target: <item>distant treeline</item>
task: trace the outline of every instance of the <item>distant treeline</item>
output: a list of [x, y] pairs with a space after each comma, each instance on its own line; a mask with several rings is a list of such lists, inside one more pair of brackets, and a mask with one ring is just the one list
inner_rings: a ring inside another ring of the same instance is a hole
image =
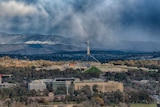
[[42, 70], [36, 71], [34, 67], [29, 68], [29, 67], [22, 68], [10, 67], [6, 68], [4, 67], [0, 67], [0, 74], [12, 74], [11, 78], [3, 78], [3, 81], [8, 82], [15, 83], [19, 82], [17, 83], [22, 83], [23, 85], [24, 81], [29, 82], [36, 79], [51, 79], [61, 77], [67, 77], [69, 78], [74, 77], [78, 78], [83, 79], [98, 78], [99, 77], [99, 73], [97, 72], [90, 72], [84, 73], [80, 72], [85, 70], [82, 69], [78, 69], [76, 70], [70, 69], [68, 69], [61, 71], [59, 69], [51, 70]]
[[[103, 63], [106, 62], [116, 60], [122, 60], [139, 59], [145, 59], [156, 58], [160, 56], [160, 52], [152, 52], [148, 53], [144, 52], [130, 52], [114, 51], [99, 51], [93, 50], [95, 51], [91, 51], [91, 54], [95, 57], [101, 62]], [[86, 56], [86, 51], [75, 51], [73, 52], [62, 52], [50, 54], [41, 54], [29, 55], [13, 54], [0, 54], [0, 57], [6, 56], [10, 56], [12, 58], [24, 59], [35, 60], [43, 59], [43, 60], [60, 61], [76, 60], [80, 60], [85, 54]]]

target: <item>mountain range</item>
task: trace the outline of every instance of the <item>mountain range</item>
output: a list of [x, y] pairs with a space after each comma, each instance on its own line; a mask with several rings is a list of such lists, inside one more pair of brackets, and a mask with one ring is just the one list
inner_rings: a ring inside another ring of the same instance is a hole
[[[0, 36], [0, 54], [21, 54], [25, 55], [40, 54], [46, 54], [62, 52], [67, 51], [77, 51], [84, 50], [86, 49], [86, 45], [84, 41], [82, 44], [82, 41], [78, 41], [72, 38], [67, 38], [62, 36], [56, 35], [52, 35], [34, 34], [14, 34], [2, 33], [1, 31]], [[112, 43], [114, 44], [106, 44], [106, 46], [97, 45], [100, 43], [92, 44], [92, 47], [90, 47], [94, 50], [117, 50], [124, 51], [141, 52], [145, 52], [160, 51], [160, 43], [158, 42], [146, 41], [148, 42], [138, 41], [124, 41], [120, 42], [116, 43], [118, 44]], [[93, 42], [95, 41], [93, 40], [90, 41]]]
[[33, 34], [14, 34], [0, 33], [0, 54], [27, 54], [25, 55], [32, 54], [44, 54], [55, 53], [65, 51], [77, 51], [82, 48], [80, 48], [74, 45], [76, 43], [72, 39], [63, 37], [56, 35], [51, 35]]

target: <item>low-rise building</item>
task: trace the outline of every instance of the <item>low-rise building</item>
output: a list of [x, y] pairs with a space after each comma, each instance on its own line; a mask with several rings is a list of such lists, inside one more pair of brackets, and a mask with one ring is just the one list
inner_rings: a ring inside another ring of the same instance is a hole
[[17, 85], [13, 83], [9, 83], [5, 82], [4, 83], [0, 83], [0, 88], [8, 88], [15, 87]]
[[42, 91], [46, 89], [46, 85], [51, 83], [53, 90], [55, 90], [59, 87], [65, 87], [67, 88], [67, 92], [68, 94], [68, 89], [71, 85], [73, 82], [74, 89], [77, 90], [81, 90], [83, 87], [88, 86], [89, 86], [92, 91], [94, 85], [98, 85], [97, 86], [98, 91], [105, 92], [109, 92], [118, 91], [118, 90], [123, 92], [123, 83], [112, 81], [105, 82], [104, 80], [100, 79], [96, 79], [86, 80], [80, 81], [80, 79], [76, 78], [54, 78], [56, 79], [48, 80], [50, 79], [35, 80], [30, 83], [29, 83], [28, 87], [31, 91], [33, 89], [37, 91], [39, 90]]
[[98, 91], [100, 91], [104, 93], [105, 92], [109, 92], [118, 91], [118, 90], [123, 92], [124, 87], [123, 89], [123, 83], [112, 81], [104, 82], [106, 81], [98, 80], [84, 80], [86, 81], [75, 82], [74, 85], [74, 89], [76, 90], [80, 90], [85, 86], [89, 86], [92, 91], [94, 85], [98, 85], [97, 86]]
[[32, 82], [28, 84], [28, 89], [30, 90], [43, 91], [46, 89], [46, 85], [43, 81], [39, 80], [36, 80], [32, 81]]
[[126, 67], [128, 66], [122, 66], [108, 65], [97, 65], [96, 67], [99, 69], [103, 72], [128, 72], [128, 69]]
[[64, 87], [68, 87], [72, 84], [70, 83], [74, 82], [72, 83], [77, 82], [81, 80], [78, 78], [55, 78], [54, 81], [51, 82], [53, 90], [54, 89], [55, 90], [59, 87], [63, 86]]
[[29, 90], [33, 90], [33, 89], [37, 91], [39, 90], [42, 91], [46, 89], [47, 87], [47, 85], [51, 85], [54, 90], [55, 90], [59, 87], [63, 86], [64, 87], [69, 87], [71, 83], [72, 82], [76, 81], [80, 81], [80, 79], [78, 78], [56, 78], [54, 79], [43, 79], [35, 80], [28, 84], [28, 88]]

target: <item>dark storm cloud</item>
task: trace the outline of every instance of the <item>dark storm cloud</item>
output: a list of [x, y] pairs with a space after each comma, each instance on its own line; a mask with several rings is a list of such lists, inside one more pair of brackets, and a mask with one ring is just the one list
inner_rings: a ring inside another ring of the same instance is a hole
[[121, 14], [122, 16], [120, 21], [122, 22], [122, 25], [127, 26], [127, 27], [136, 24], [142, 27], [147, 27], [151, 29], [156, 29], [160, 27], [160, 7], [159, 9], [160, 1], [158, 0], [151, 0], [153, 1], [147, 0], [142, 0], [137, 2], [136, 2], [130, 5], [126, 4], [125, 3], [125, 8], [122, 12]]
[[[4, 0], [0, 2], [0, 21], [1, 19], [0, 27], [0, 31], [13, 32], [26, 32], [28, 33], [33, 32], [47, 34], [58, 34], [67, 37], [72, 37], [76, 39], [83, 40], [90, 39], [98, 43], [109, 46], [118, 44], [118, 42], [125, 41], [158, 41], [160, 32], [159, 33], [160, 23], [160, 0], [18, 0], [14, 1], [10, 0]], [[9, 10], [12, 8], [12, 11]]]

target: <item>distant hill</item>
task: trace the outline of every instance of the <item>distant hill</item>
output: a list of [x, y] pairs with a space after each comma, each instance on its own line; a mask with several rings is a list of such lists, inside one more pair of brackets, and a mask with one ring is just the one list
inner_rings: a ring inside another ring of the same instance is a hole
[[78, 47], [70, 46], [72, 45], [57, 44], [53, 45], [43, 44], [2, 44], [4, 45], [0, 45], [0, 54], [19, 54], [26, 55], [41, 54], [48, 54], [60, 52], [66, 51], [70, 52], [68, 51], [78, 51], [79, 49]]
[[[24, 55], [43, 54], [48, 54], [60, 52], [70, 52], [86, 50], [86, 46], [85, 41], [77, 40], [77, 38], [68, 38], [58, 35], [52, 35], [34, 34], [10, 34], [1, 32], [0, 35], [0, 54], [20, 54]], [[96, 42], [93, 40], [91, 40], [91, 50], [105, 50], [103, 51], [110, 50], [114, 50], [118, 52], [118, 51], [131, 52], [145, 52], [160, 51], [160, 42], [154, 42], [150, 41], [146, 42], [142, 41], [123, 41], [116, 43], [106, 43], [105, 45], [101, 45], [101, 43]]]
[[81, 47], [79, 47], [76, 45], [74, 45], [78, 43], [72, 40], [73, 39], [63, 37], [56, 35], [50, 35], [32, 34], [14, 34], [0, 33], [0, 54], [21, 54], [25, 55], [40, 54], [47, 54], [60, 52], [67, 51], [77, 51], [81, 49]]
[[12, 34], [4, 33], [0, 33], [0, 44], [47, 44], [51, 45], [56, 44], [73, 44], [74, 40], [73, 42], [71, 38], [67, 38], [57, 35], [50, 35], [34, 34]]

